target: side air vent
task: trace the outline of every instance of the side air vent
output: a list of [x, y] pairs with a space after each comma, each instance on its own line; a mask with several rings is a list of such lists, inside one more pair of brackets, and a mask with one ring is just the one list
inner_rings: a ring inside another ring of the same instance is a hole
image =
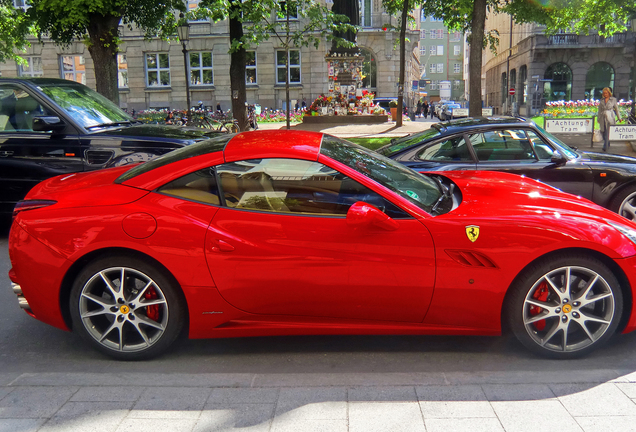
[[111, 159], [115, 152], [111, 150], [88, 150], [85, 154], [87, 163], [91, 165], [103, 165], [107, 163]]
[[446, 250], [446, 253], [455, 261], [463, 265], [473, 267], [494, 268], [498, 266], [485, 255], [481, 253], [473, 251], [461, 250]]

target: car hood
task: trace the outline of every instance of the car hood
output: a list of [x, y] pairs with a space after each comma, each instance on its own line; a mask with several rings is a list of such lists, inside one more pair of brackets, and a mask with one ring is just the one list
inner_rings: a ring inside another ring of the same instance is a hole
[[605, 162], [627, 164], [632, 164], [636, 165], [636, 158], [628, 156], [617, 155], [613, 154], [592, 152], [576, 150], [581, 157], [580, 161], [584, 162], [588, 161], [595, 162]]
[[168, 125], [148, 124], [140, 124], [116, 128], [112, 128], [97, 132], [91, 135], [98, 136], [100, 135], [133, 137], [142, 139], [147, 137], [152, 139], [161, 138], [167, 140], [176, 140], [191, 143], [214, 137], [221, 133], [221, 132], [200, 128]]
[[622, 217], [581, 197], [565, 193], [551, 186], [525, 177], [499, 172], [477, 171], [457, 171], [442, 173], [458, 186], [462, 194], [462, 202], [451, 214], [469, 217], [491, 217], [553, 215], [558, 218], [565, 216], [582, 217], [589, 218], [599, 221], [609, 220], [636, 228], [636, 226]]

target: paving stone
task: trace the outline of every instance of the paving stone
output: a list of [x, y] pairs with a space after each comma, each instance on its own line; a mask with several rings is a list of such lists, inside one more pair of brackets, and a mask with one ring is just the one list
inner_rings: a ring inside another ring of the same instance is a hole
[[636, 416], [616, 416], [612, 417], [602, 416], [597, 417], [576, 417], [576, 420], [585, 432], [605, 432], [609, 431], [624, 432], [636, 432]]
[[375, 402], [350, 402], [349, 407], [349, 432], [382, 432], [386, 431], [397, 432], [425, 432], [424, 420], [418, 403], [414, 402], [387, 402], [383, 403]]
[[17, 387], [0, 401], [0, 418], [46, 418], [50, 417], [64, 405], [77, 390], [75, 387]]
[[631, 415], [636, 416], [636, 406], [614, 383], [608, 383], [590, 387], [589, 385], [562, 385], [564, 384], [550, 386], [553, 391], [560, 401], [570, 414], [576, 417], [581, 416], [606, 416], [610, 415], [625, 416]]
[[68, 402], [59, 410], [45, 423], [40, 432], [88, 431], [95, 432], [111, 432], [116, 430], [118, 426], [126, 416], [129, 410], [132, 406], [134, 402]]
[[276, 408], [276, 417], [285, 414], [293, 413], [294, 416], [309, 420], [324, 420], [347, 419], [347, 391], [345, 388], [333, 387], [326, 387], [322, 388], [281, 388]]
[[353, 387], [358, 386], [403, 386], [426, 385], [444, 385], [446, 382], [443, 373], [364, 373], [304, 374], [262, 374], [256, 375], [252, 384], [253, 387], [316, 387], [339, 386]]
[[522, 401], [500, 402], [491, 402], [492, 407], [504, 428], [506, 432], [527, 432], [548, 431], [571, 432], [581, 432], [582, 430], [578, 425], [575, 420], [568, 412], [558, 400], [547, 400], [545, 401]]
[[201, 413], [193, 432], [215, 432], [230, 431], [253, 432], [266, 432], [270, 430], [275, 408], [275, 404], [230, 404], [211, 408], [207, 408]]
[[3, 419], [0, 422], [0, 432], [36, 432], [40, 427], [47, 419]]
[[298, 419], [278, 421], [277, 419], [270, 430], [272, 432], [348, 432], [347, 420], [312, 420]]
[[547, 400], [556, 398], [554, 394], [548, 385], [544, 384], [499, 384], [497, 385], [482, 385], [482, 388], [486, 396], [489, 401], [514, 401]]
[[402, 402], [418, 402], [414, 387], [358, 387], [348, 389], [348, 398], [349, 402]]
[[86, 387], [80, 388], [76, 394], [74, 394], [70, 401], [77, 402], [83, 401], [88, 402], [132, 402], [137, 401], [145, 389], [142, 387], [131, 387], [128, 386], [124, 387]]
[[213, 390], [206, 404], [206, 408], [212, 405], [219, 404], [254, 404], [263, 403], [276, 404], [278, 397], [278, 389], [270, 388], [218, 388]]
[[425, 419], [426, 432], [505, 432], [500, 422], [497, 418], [471, 418], [469, 419]]
[[425, 401], [488, 401], [480, 385], [469, 385], [457, 386], [451, 385], [449, 386], [435, 386], [417, 387], [415, 388], [418, 399], [420, 402]]
[[156, 432], [160, 431], [179, 432], [192, 432], [197, 421], [193, 419], [134, 419], [128, 418], [123, 420], [122, 422], [116, 430], [116, 432]]
[[615, 383], [616, 387], [620, 389], [626, 396], [632, 399], [636, 399], [636, 383]]
[[158, 418], [169, 419], [173, 418], [192, 419], [198, 419], [203, 408], [211, 392], [211, 389], [197, 388], [157, 387], [146, 388], [134, 406], [128, 417], [131, 418]]
[[481, 387], [474, 385], [468, 385], [466, 386], [439, 386], [417, 387], [416, 392], [421, 405], [421, 409], [425, 419], [434, 418], [479, 418], [496, 417]]
[[1, 400], [5, 397], [12, 391], [14, 390], [14, 388], [8, 387], [0, 387], [0, 400]]

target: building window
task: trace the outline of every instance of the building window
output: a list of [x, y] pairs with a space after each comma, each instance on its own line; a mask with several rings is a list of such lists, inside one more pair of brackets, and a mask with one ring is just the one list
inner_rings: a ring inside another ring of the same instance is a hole
[[613, 67], [609, 63], [603, 62], [596, 62], [588, 70], [586, 75], [585, 94], [586, 99], [602, 99], [602, 88], [607, 87], [613, 90], [614, 88], [615, 72]]
[[60, 56], [60, 69], [62, 78], [84, 84], [86, 83], [85, 68], [85, 62], [83, 56], [77, 55], [72, 56]]
[[460, 45], [454, 45], [454, 56], [459, 56], [461, 51], [461, 49]]
[[452, 41], [459, 41], [461, 38], [461, 33], [459, 32], [454, 32], [452, 36]]
[[461, 73], [461, 64], [459, 63], [454, 63], [453, 68], [453, 72], [454, 74], [458, 74]]
[[169, 57], [168, 53], [146, 53], [146, 82], [148, 87], [160, 87], [164, 86], [166, 87], [170, 86], [170, 76]]
[[[276, 18], [279, 21], [287, 19], [287, 2], [283, 0], [284, 1], [279, 1], [279, 6], [280, 8]], [[298, 20], [298, 13], [297, 6], [292, 3], [289, 10], [289, 18], [294, 20]]]
[[430, 46], [430, 55], [437, 55], [437, 47], [435, 46]]
[[438, 63], [436, 66], [436, 72], [439, 73], [443, 73], [444, 71], [444, 64], [442, 63]]
[[437, 55], [444, 55], [444, 46], [442, 45], [438, 46], [437, 47]]
[[26, 57], [27, 65], [18, 65], [18, 76], [38, 77], [43, 76], [42, 57]]
[[257, 59], [255, 51], [246, 51], [246, 84], [248, 85], [253, 84], [257, 84]]
[[190, 52], [190, 85], [213, 85], [213, 73], [212, 52]]
[[13, 4], [14, 8], [18, 9], [22, 9], [25, 13], [27, 10], [30, 6], [30, 1], [28, 0], [13, 0]]
[[501, 102], [503, 105], [506, 101], [507, 97], [507, 91], [508, 87], [507, 82], [507, 76], [505, 72], [503, 72], [501, 78]]
[[528, 94], [527, 73], [527, 67], [528, 66], [524, 65], [520, 67], [519, 76], [519, 90], [520, 88], [519, 103], [523, 105], [526, 103]]
[[127, 58], [126, 54], [117, 54], [118, 77], [118, 88], [128, 88], [128, 79], [127, 62]]
[[[199, 8], [199, 4], [201, 0], [187, 0], [187, 4], [188, 12], [193, 13], [195, 13], [198, 8]], [[189, 20], [189, 22], [207, 22], [210, 20], [207, 18], [203, 18], [201, 19]]]
[[[301, 80], [300, 50], [289, 50], [289, 83], [294, 84], [299, 84]], [[277, 65], [277, 84], [284, 84], [286, 81], [285, 77], [287, 72], [286, 51], [276, 51]]]
[[442, 29], [436, 29], [437, 39], [443, 39], [444, 37], [444, 30]]
[[372, 0], [360, 0], [360, 13], [361, 15], [360, 22], [363, 27], [372, 27], [372, 16], [373, 10], [372, 6], [373, 4]]
[[430, 30], [430, 39], [437, 39], [437, 34], [436, 30]]
[[425, 47], [427, 46], [420, 46], [420, 55], [426, 55], [427, 48]]
[[426, 36], [427, 30], [421, 30], [420, 33], [420, 38], [422, 39], [426, 39]]
[[361, 53], [364, 57], [363, 64], [363, 72], [362, 87], [370, 89], [375, 90], [377, 83], [377, 65], [375, 60], [374, 55], [371, 51], [365, 48], [360, 48]]
[[436, 64], [432, 63], [429, 66], [429, 73], [433, 74], [436, 73]]
[[564, 63], [554, 63], [547, 68], [543, 78], [550, 81], [545, 81], [544, 88], [544, 96], [547, 101], [552, 101], [563, 100], [567, 101], [571, 100], [572, 72], [569, 66]]
[[453, 81], [453, 87], [455, 90], [459, 90], [461, 87], [461, 82], [460, 80], [457, 80]]

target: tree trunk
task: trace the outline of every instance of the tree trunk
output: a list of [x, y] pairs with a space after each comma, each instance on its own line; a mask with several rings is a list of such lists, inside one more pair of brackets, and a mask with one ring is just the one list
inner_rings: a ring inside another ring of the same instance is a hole
[[410, 0], [404, 0], [404, 4], [402, 12], [400, 34], [400, 66], [398, 88], [398, 103], [397, 112], [396, 127], [399, 127], [403, 125], [403, 120], [402, 116], [404, 103], [404, 95], [405, 67], [406, 69], [405, 60], [405, 55], [406, 47], [405, 36], [407, 23], [407, 19], [410, 8]]
[[94, 63], [96, 83], [96, 91], [109, 99], [119, 106], [117, 51], [118, 28], [121, 16], [105, 16], [98, 14], [94, 14], [90, 16], [88, 28], [89, 42], [88, 50]]
[[469, 78], [470, 82], [469, 109], [469, 116], [473, 117], [482, 115], [481, 82], [482, 60], [483, 50], [484, 32], [486, 17], [487, 0], [475, 0], [471, 26], [471, 38], [469, 60]]
[[[245, 82], [246, 52], [242, 45], [239, 49], [231, 53], [230, 75], [231, 87], [231, 102], [233, 117], [238, 121], [239, 129], [243, 131], [247, 130], [248, 125], [248, 121], [246, 113], [246, 84]], [[242, 22], [238, 19], [241, 6], [233, 3], [230, 8], [229, 30], [230, 42], [235, 40], [240, 41], [243, 36], [243, 31]]]

